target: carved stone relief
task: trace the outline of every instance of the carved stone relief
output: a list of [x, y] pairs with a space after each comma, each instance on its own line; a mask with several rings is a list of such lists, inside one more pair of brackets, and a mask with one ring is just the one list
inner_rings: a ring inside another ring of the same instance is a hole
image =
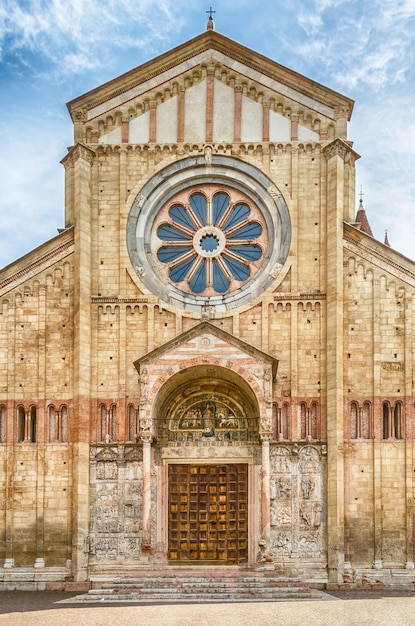
[[140, 554], [142, 538], [142, 509], [143, 503], [142, 480], [143, 476], [142, 463], [142, 447], [135, 445], [121, 446], [91, 446], [90, 482], [90, 535], [87, 542], [92, 561], [96, 560], [102, 562], [122, 559], [126, 560], [139, 558]]
[[324, 492], [325, 451], [322, 446], [297, 445], [291, 446], [273, 445], [270, 449], [270, 460], [271, 468], [270, 487], [271, 509], [271, 550], [274, 557], [311, 558], [325, 558], [324, 529], [325, 522], [326, 504], [323, 496]]

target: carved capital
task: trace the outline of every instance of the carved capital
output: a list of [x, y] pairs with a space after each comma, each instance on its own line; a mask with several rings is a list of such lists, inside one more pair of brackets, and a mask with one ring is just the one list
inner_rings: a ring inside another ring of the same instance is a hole
[[94, 151], [90, 148], [84, 144], [78, 143], [70, 149], [67, 155], [61, 160], [61, 164], [63, 164], [66, 169], [74, 165], [75, 162], [82, 159], [92, 164], [96, 155]]
[[83, 123], [87, 121], [87, 110], [88, 109], [84, 108], [82, 109], [78, 109], [74, 111], [73, 110], [72, 117], [74, 122], [81, 122]]
[[143, 444], [151, 445], [151, 444], [153, 440], [153, 433], [149, 431], [148, 432], [142, 431], [140, 431], [139, 436]]
[[327, 160], [327, 161], [336, 156], [340, 156], [345, 162], [346, 158], [350, 163], [350, 160], [354, 161], [361, 157], [357, 153], [352, 150], [351, 146], [346, 142], [338, 138], [331, 143], [322, 150]]

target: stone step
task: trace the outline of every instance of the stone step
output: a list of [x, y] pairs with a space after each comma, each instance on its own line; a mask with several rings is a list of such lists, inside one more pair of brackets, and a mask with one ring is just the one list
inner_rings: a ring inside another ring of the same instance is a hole
[[256, 601], [300, 600], [321, 599], [321, 593], [312, 591], [304, 592], [284, 592], [281, 588], [278, 592], [268, 593], [248, 593], [246, 589], [242, 592], [237, 590], [230, 592], [215, 592], [203, 595], [182, 593], [172, 591], [163, 593], [158, 592], [154, 592], [148, 595], [131, 593], [91, 595], [87, 594], [73, 598], [67, 601], [74, 602], [92, 603], [101, 602], [134, 602], [138, 603], [160, 602], [162, 601], [170, 603], [181, 602], [207, 602], [238, 601], [238, 600], [249, 601], [258, 600]]
[[244, 577], [224, 578], [215, 576], [203, 578], [199, 577], [185, 577], [187, 578], [177, 577], [162, 578], [150, 577], [120, 581], [108, 582], [100, 584], [99, 589], [105, 589], [125, 587], [138, 587], [144, 585], [155, 584], [159, 586], [164, 586], [193, 584], [208, 585], [214, 584], [218, 585], [243, 584], [248, 584], [252, 586], [274, 586], [287, 587], [287, 584], [292, 585], [299, 584], [300, 580], [296, 579], [286, 580], [279, 578], [269, 578], [265, 579]]
[[92, 583], [96, 586], [86, 594], [72, 598], [67, 602], [88, 602], [92, 603], [103, 602], [113, 603], [126, 602], [144, 603], [159, 602], [166, 603], [195, 602], [269, 601], [321, 599], [323, 594], [316, 590], [310, 588], [297, 578], [283, 578], [276, 576], [274, 572], [255, 572], [248, 576], [246, 571], [242, 572], [233, 571], [227, 572], [191, 572], [182, 570], [158, 575], [145, 576], [145, 572], [130, 578], [119, 578], [112, 581], [95, 579]]

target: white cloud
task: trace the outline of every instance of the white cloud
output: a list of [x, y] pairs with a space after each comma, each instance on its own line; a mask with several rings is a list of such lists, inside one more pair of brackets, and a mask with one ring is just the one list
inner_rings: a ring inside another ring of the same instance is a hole
[[[184, 24], [183, 17], [178, 16], [179, 8], [190, 5], [190, 0], [160, 0], [156, 3], [152, 0], [129, 0], [100, 2], [96, 0], [34, 0], [19, 3], [14, 0], [5, 0], [5, 4], [0, 14], [0, 48], [3, 58], [19, 54], [22, 61], [27, 53], [40, 55], [61, 70], [62, 60], [66, 58], [65, 74], [70, 71], [74, 73], [95, 67], [100, 63], [105, 66], [115, 47], [124, 48], [128, 45], [135, 48], [151, 47], [155, 41], [163, 41]], [[133, 36], [136, 28], [141, 28], [141, 37]], [[72, 58], [77, 62], [72, 65]]]
[[415, 2], [411, 0], [375, 0], [370, 3], [340, 0], [317, 0], [316, 2], [304, 1], [297, 15], [298, 22], [308, 36], [302, 43], [294, 42], [298, 57], [306, 55], [320, 73], [324, 71], [332, 76], [340, 88], [351, 89], [369, 84], [377, 89], [402, 81], [413, 64], [415, 41]]

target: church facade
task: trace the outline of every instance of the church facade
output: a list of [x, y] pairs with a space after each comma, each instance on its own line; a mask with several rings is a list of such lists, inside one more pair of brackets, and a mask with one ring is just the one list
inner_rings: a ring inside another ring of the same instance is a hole
[[414, 384], [415, 264], [372, 236], [362, 207], [355, 217], [355, 163], [359, 157], [346, 133], [354, 103], [348, 98], [286, 68], [217, 33], [210, 22], [207, 32], [67, 104], [74, 126], [74, 143], [62, 161], [65, 171], [65, 228], [53, 239], [0, 271], [0, 288], [0, 584], [53, 584], [133, 576], [135, 570], [177, 566], [270, 567], [286, 578], [295, 575], [320, 584], [362, 583], [404, 584], [414, 583]]

